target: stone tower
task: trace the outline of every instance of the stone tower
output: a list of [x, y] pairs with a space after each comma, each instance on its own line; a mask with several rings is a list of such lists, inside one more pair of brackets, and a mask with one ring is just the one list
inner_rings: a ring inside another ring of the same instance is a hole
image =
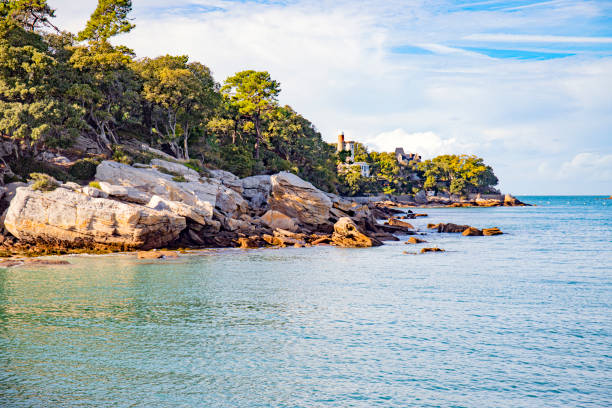
[[342, 133], [338, 135], [337, 151], [339, 152], [344, 151], [345, 147], [344, 133], [342, 131]]

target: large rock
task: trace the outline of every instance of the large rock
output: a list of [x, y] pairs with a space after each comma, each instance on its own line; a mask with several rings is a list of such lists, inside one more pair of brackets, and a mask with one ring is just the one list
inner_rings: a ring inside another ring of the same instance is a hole
[[224, 185], [230, 188], [235, 191], [239, 194], [243, 194], [243, 186], [242, 181], [237, 176], [230, 172], [223, 170], [216, 169], [218, 170], [208, 170], [208, 171], [212, 177], [220, 181]]
[[298, 225], [294, 219], [278, 211], [272, 210], [268, 210], [261, 218], [265, 225], [273, 229], [281, 229], [289, 231], [294, 232], [298, 230]]
[[209, 213], [208, 209], [201, 210], [200, 208], [188, 205], [184, 203], [175, 201], [166, 200], [158, 196], [153, 196], [147, 204], [147, 207], [157, 210], [162, 211], [166, 210], [183, 217], [188, 218], [197, 223], [203, 225], [208, 225], [212, 224], [212, 220], [209, 217]]
[[324, 224], [328, 222], [332, 205], [330, 198], [323, 192], [319, 190], [310, 183], [303, 180], [294, 174], [286, 172], [281, 172], [271, 177], [272, 188], [269, 203], [271, 209], [279, 211], [290, 217], [295, 218], [301, 223], [305, 224], [314, 225]]
[[392, 217], [388, 220], [387, 224], [393, 226], [402, 227], [408, 229], [414, 230], [415, 228], [413, 225], [405, 221], [400, 220]]
[[420, 190], [415, 194], [414, 199], [416, 203], [423, 204], [427, 203], [427, 195], [425, 191], [424, 190]]
[[507, 206], [526, 206], [526, 204], [522, 202], [513, 196], [509, 194], [506, 194], [504, 197], [504, 205]]
[[177, 182], [172, 180], [173, 176], [153, 169], [143, 168], [138, 168], [112, 161], [104, 161], [97, 167], [96, 180], [102, 182], [134, 188], [151, 196], [156, 195], [170, 201], [182, 202], [188, 205], [197, 207], [201, 210], [207, 212], [207, 217], [212, 217], [221, 185], [218, 181], [211, 179], [206, 182], [195, 181], [187, 182]]
[[151, 160], [151, 165], [155, 168], [160, 168], [168, 172], [170, 172], [183, 177], [189, 181], [197, 181], [201, 178], [198, 172], [181, 164], [164, 160], [158, 159]]
[[350, 217], [342, 217], [334, 224], [334, 231], [332, 237], [332, 242], [336, 245], [344, 247], [370, 247], [383, 245], [380, 241], [375, 238], [369, 237], [359, 230], [357, 226]]
[[216, 207], [220, 210], [227, 214], [243, 214], [248, 210], [249, 206], [248, 202], [234, 189], [221, 185], [218, 190], [216, 198]]
[[107, 194], [112, 197], [114, 197], [123, 201], [131, 202], [139, 204], [146, 204], [151, 200], [151, 196], [134, 188], [130, 187], [123, 186], [117, 185], [113, 185], [107, 182], [99, 182], [100, 189]]
[[258, 175], [245, 178], [240, 180], [242, 184], [243, 191], [242, 193], [243, 197], [249, 201], [250, 205], [253, 209], [261, 209], [266, 208], [271, 190], [271, 176], [267, 175]]
[[124, 248], [152, 248], [164, 246], [177, 238], [186, 225], [185, 218], [170, 213], [153, 210], [142, 206], [101, 198], [94, 198], [68, 189], [60, 188], [45, 193], [22, 187], [17, 190], [6, 215], [5, 226], [8, 231], [20, 240], [38, 243], [59, 243], [83, 247], [92, 246], [96, 244]]

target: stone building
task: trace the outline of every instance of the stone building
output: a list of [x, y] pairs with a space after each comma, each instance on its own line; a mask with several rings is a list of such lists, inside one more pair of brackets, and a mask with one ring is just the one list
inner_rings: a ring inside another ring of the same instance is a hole
[[395, 155], [397, 160], [399, 164], [405, 165], [412, 161], [416, 162], [420, 162], [422, 158], [419, 154], [415, 153], [405, 153], [403, 148], [398, 146], [395, 150]]
[[351, 153], [350, 159], [353, 163], [355, 159], [355, 142], [353, 141], [345, 141], [344, 131], [342, 133], [338, 135], [337, 152], [347, 151]]

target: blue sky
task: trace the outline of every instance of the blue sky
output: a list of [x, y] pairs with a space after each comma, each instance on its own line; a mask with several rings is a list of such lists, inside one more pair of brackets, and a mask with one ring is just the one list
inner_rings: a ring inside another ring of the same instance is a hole
[[[313, 122], [330, 142], [339, 131], [376, 149], [390, 150], [399, 145], [428, 157], [444, 153], [467, 153], [480, 155], [495, 168], [504, 191], [520, 194], [612, 194], [612, 1], [543, 0], [539, 1], [347, 0], [323, 1], [260, 1], [176, 0], [170, 3], [162, 0], [133, 0], [136, 30], [117, 39], [135, 49], [138, 55], [186, 54], [210, 67], [219, 81], [241, 69], [268, 70], [283, 86], [281, 102], [291, 105]], [[78, 31], [95, 6], [96, 0], [82, 0], [77, 8], [71, 0], [49, 0], [57, 10], [57, 23], [71, 30]]]

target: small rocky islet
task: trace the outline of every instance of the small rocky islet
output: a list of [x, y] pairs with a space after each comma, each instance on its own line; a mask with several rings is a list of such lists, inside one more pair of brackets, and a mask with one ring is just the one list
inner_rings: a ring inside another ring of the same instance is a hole
[[[397, 235], [416, 235], [415, 226], [404, 220], [427, 215], [401, 211], [395, 207], [420, 204], [408, 202], [352, 200], [322, 191], [292, 173], [284, 172], [272, 175], [258, 175], [241, 179], [229, 172], [221, 170], [208, 170], [203, 174], [179, 163], [154, 158], [150, 164], [130, 165], [108, 160], [101, 162], [96, 169], [95, 181], [83, 186], [72, 182], [62, 183], [50, 178], [43, 190], [32, 184], [10, 183], [1, 190], [3, 204], [5, 208], [0, 248], [4, 256], [104, 252], [165, 249], [238, 247], [245, 248], [326, 245], [346, 247], [369, 247], [382, 245], [383, 241], [398, 240]], [[497, 235], [502, 231], [449, 224], [437, 224], [428, 226], [440, 232], [460, 232], [464, 235]], [[167, 258], [171, 253], [158, 251], [148, 256], [141, 252], [140, 258]], [[520, 205], [507, 198], [498, 200], [498, 205]]]

